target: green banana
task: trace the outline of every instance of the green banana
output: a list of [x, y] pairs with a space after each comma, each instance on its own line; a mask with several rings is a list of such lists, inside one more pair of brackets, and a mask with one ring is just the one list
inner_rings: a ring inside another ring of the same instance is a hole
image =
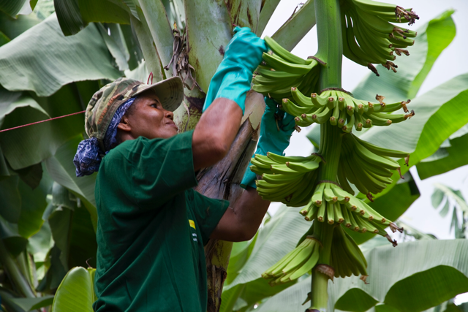
[[326, 209], [327, 203], [326, 201], [322, 201], [320, 207], [319, 205], [319, 210], [317, 214], [317, 220], [320, 222], [324, 222], [325, 218]]
[[317, 63], [315, 60], [309, 64], [303, 65], [291, 63], [283, 59], [278, 56], [269, 54], [264, 52], [262, 57], [265, 62], [270, 66], [276, 70], [293, 73], [294, 74], [301, 74], [303, 75], [309, 72], [313, 67], [317, 65]]
[[298, 88], [292, 88], [291, 91], [292, 98], [296, 101], [297, 105], [304, 107], [310, 107], [313, 105], [311, 99], [303, 94], [302, 94]]
[[326, 184], [324, 183], [322, 183], [317, 185], [311, 200], [317, 207], [321, 206], [323, 199], [323, 192], [325, 188]]
[[319, 95], [316, 93], [312, 93], [311, 96], [311, 101], [315, 107], [320, 108], [327, 106], [328, 102], [328, 98], [329, 92], [324, 92], [320, 95]]
[[298, 172], [306, 172], [314, 170], [318, 168], [319, 166], [319, 161], [316, 160], [316, 159], [312, 159], [307, 161], [301, 162], [286, 162], [286, 166]]
[[307, 107], [299, 106], [294, 103], [285, 97], [282, 101], [282, 108], [291, 115], [295, 116], [299, 116], [303, 114], [313, 113], [317, 109], [314, 107]]
[[286, 61], [294, 64], [305, 65], [311, 64], [313, 60], [315, 62], [317, 61], [311, 59], [305, 60], [293, 54], [287, 50], [285, 49], [280, 45], [273, 39], [271, 37], [265, 36], [264, 39], [266, 43], [275, 54]]
[[335, 209], [334, 214], [335, 218], [335, 222], [339, 223], [340, 224], [344, 222], [344, 217], [342, 213], [342, 208], [340, 203], [336, 203], [334, 206]]
[[353, 135], [352, 135], [351, 139], [353, 139], [356, 143], [354, 144], [359, 144], [373, 153], [380, 156], [395, 157], [400, 158], [409, 157], [409, 153], [405, 152], [388, 149], [380, 147], [376, 145], [374, 145]]
[[316, 243], [314, 247], [314, 249], [311, 255], [307, 261], [298, 269], [290, 276], [290, 280], [294, 280], [300, 277], [311, 270], [317, 263], [319, 258], [320, 250], [319, 252], [320, 247], [318, 243]]
[[277, 71], [272, 69], [262, 68], [258, 67], [256, 71], [256, 74], [260, 75], [267, 78], [284, 80], [287, 79], [293, 79], [298, 78], [303, 76], [301, 75], [295, 74], [287, 72], [281, 71]]

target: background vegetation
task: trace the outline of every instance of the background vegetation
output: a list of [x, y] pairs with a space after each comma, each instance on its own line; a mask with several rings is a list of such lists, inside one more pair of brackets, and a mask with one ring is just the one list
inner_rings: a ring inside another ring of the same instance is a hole
[[[96, 1], [11, 1], [0, 1], [0, 125], [3, 129], [84, 110], [92, 94], [108, 81], [123, 75], [146, 81], [150, 71], [156, 80], [178, 74], [186, 78], [186, 101], [176, 115], [180, 129], [190, 129], [196, 122], [211, 77], [222, 58], [219, 48], [231, 40], [231, 23], [251, 27], [260, 36], [279, 1], [227, 1], [210, 2], [200, 1]], [[94, 197], [94, 176], [76, 179], [72, 161], [78, 142], [84, 138], [83, 115], [77, 115], [0, 134], [0, 302], [6, 311], [20, 312], [48, 308], [58, 287], [69, 270], [76, 266], [95, 267], [96, 240], [94, 232], [97, 220]], [[460, 192], [440, 185], [433, 197], [433, 204], [440, 209], [441, 217], [450, 216], [457, 239], [443, 242], [409, 227], [403, 242], [396, 248], [382, 246], [382, 240], [369, 234], [352, 237], [361, 244], [369, 263], [370, 284], [366, 285], [356, 277], [336, 280], [329, 284], [330, 301], [329, 310], [360, 311], [420, 311], [424, 310], [455, 311], [468, 308], [452, 304], [455, 295], [468, 291], [468, 244], [466, 240], [467, 204]], [[368, 76], [352, 91], [356, 97], [371, 100], [377, 93], [386, 95], [388, 99], [412, 98], [411, 106], [417, 114], [410, 122], [386, 129], [386, 137], [381, 136], [379, 129], [372, 129], [362, 135], [370, 142], [392, 148], [411, 152], [410, 166], [416, 166], [421, 180], [468, 164], [466, 150], [468, 115], [465, 110], [468, 99], [468, 74], [459, 75], [422, 94], [418, 92], [437, 58], [454, 38], [457, 30], [450, 11], [446, 11], [426, 24], [418, 24], [418, 36], [409, 58], [401, 58], [398, 76], [379, 68], [382, 77]], [[253, 241], [234, 244], [222, 297], [221, 311], [304, 311], [302, 303], [310, 290], [310, 278], [271, 288], [259, 275], [291, 250], [310, 225], [297, 215], [300, 209], [281, 207], [273, 217], [266, 219]], [[405, 180], [397, 180], [372, 203], [373, 208], [392, 219], [400, 217], [421, 194], [412, 172], [405, 168]], [[89, 303], [93, 301], [92, 271], [74, 269], [61, 289], [64, 301], [56, 300], [56, 311], [90, 311]], [[272, 36], [290, 50], [314, 27], [313, 1], [309, 0]], [[313, 144], [317, 142], [318, 131], [313, 127], [306, 135]], [[164, 70], [175, 52], [181, 62]], [[70, 306], [66, 298], [79, 298], [77, 306]], [[31, 14], [21, 15], [28, 7], [35, 9]], [[190, 51], [183, 39], [188, 35]], [[173, 46], [174, 39], [181, 40], [179, 46]], [[181, 35], [171, 30], [175, 27], [181, 31]]]

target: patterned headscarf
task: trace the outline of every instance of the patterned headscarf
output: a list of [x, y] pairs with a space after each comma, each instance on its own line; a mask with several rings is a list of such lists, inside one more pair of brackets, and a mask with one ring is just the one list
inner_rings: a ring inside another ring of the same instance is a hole
[[113, 148], [117, 145], [117, 133], [118, 127], [117, 127], [125, 113], [135, 100], [135, 98], [130, 98], [117, 109], [108, 127], [103, 140], [104, 150], [101, 149], [98, 139], [94, 137], [81, 141], [79, 144], [73, 161], [76, 168], [76, 176], [79, 177], [91, 174], [98, 171], [103, 156], [109, 152]]

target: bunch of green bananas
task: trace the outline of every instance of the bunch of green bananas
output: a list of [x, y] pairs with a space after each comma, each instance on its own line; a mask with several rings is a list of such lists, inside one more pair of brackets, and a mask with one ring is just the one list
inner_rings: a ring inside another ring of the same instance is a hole
[[[365, 128], [369, 128], [374, 125], [379, 126], [387, 126], [393, 123], [399, 123], [415, 115], [414, 111], [409, 112], [407, 105], [411, 100], [389, 104], [385, 104], [383, 96], [377, 94], [376, 99], [380, 102], [375, 104], [365, 101], [355, 99], [347, 93], [342, 91], [328, 90], [324, 91], [319, 95], [312, 92], [311, 97], [307, 97], [296, 88], [291, 88], [291, 95], [294, 102], [287, 98], [282, 99], [281, 108], [290, 114], [296, 116], [295, 121], [298, 126], [306, 127], [314, 123], [322, 124], [328, 121], [333, 125], [340, 127], [345, 133], [351, 133], [353, 126], [358, 132]], [[406, 114], [389, 114], [402, 108]]]
[[316, 265], [320, 255], [321, 243], [309, 234], [296, 248], [287, 254], [279, 261], [274, 265], [262, 274], [262, 277], [266, 279], [272, 279], [269, 283], [272, 286], [282, 283], [285, 283], [296, 279], [308, 272]]
[[361, 250], [350, 236], [345, 232], [341, 226], [336, 226], [333, 232], [333, 238], [331, 252], [330, 264], [334, 271], [334, 277], [348, 277], [352, 275], [358, 276], [360, 275], [367, 276], [367, 262]]
[[367, 66], [378, 75], [378, 72], [372, 64], [381, 64], [388, 69], [396, 72], [397, 65], [392, 62], [396, 57], [394, 53], [401, 57], [401, 54], [410, 55], [406, 48], [414, 44], [414, 40], [412, 38], [416, 37], [417, 33], [394, 25], [388, 22], [405, 23], [412, 25], [419, 17], [410, 9], [405, 9], [395, 5], [367, 0], [343, 0], [341, 4], [341, 17], [343, 45], [343, 54], [349, 59], [363, 66]]
[[309, 59], [305, 60], [291, 53], [282, 47], [270, 37], [265, 37], [264, 39], [271, 50], [267, 53], [263, 53], [263, 60], [262, 65], [258, 67], [253, 78], [253, 90], [266, 96], [268, 96], [280, 102], [282, 98], [290, 97], [290, 92], [292, 87], [298, 88], [308, 95], [314, 91], [318, 82], [320, 68], [316, 59]]
[[339, 223], [355, 231], [364, 233], [368, 231], [386, 237], [390, 242], [394, 243], [384, 229], [388, 225], [393, 232], [398, 231], [404, 231], [393, 222], [385, 218], [364, 202], [358, 199], [344, 190], [337, 184], [329, 182], [319, 182], [310, 201], [300, 212], [308, 221], [315, 219], [320, 222], [326, 222], [329, 224]]
[[354, 194], [354, 192], [348, 181], [354, 184], [361, 193], [366, 194], [371, 201], [372, 199], [370, 192], [375, 194], [380, 192], [393, 182], [391, 177], [394, 173], [391, 171], [397, 170], [401, 177], [400, 164], [390, 157], [400, 158], [404, 158], [406, 166], [409, 161], [409, 154], [405, 152], [387, 149], [374, 145], [359, 138], [352, 134], [347, 133], [343, 135], [342, 148], [340, 155], [338, 174], [338, 181], [341, 187], [349, 193]]
[[317, 153], [306, 157], [296, 156], [282, 156], [269, 152], [267, 156], [257, 155], [251, 160], [252, 166], [250, 167], [253, 172], [262, 176], [262, 180], [256, 180], [257, 192], [266, 200], [282, 202], [290, 206], [298, 207], [306, 204], [312, 195], [317, 174], [317, 169], [322, 159]]

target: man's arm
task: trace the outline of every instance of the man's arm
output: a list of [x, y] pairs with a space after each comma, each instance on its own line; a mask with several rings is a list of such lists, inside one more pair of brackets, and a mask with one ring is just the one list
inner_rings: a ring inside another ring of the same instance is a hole
[[209, 238], [218, 239], [235, 242], [244, 241], [251, 239], [257, 231], [270, 204], [270, 201], [263, 200], [254, 188], [247, 187], [236, 202], [235, 206], [228, 208], [219, 222], [217, 226]]
[[202, 115], [194, 131], [192, 141], [192, 146], [194, 166], [195, 171], [214, 165], [226, 156], [239, 130], [243, 112], [237, 103], [231, 100], [224, 98], [217, 98]]
[[203, 114], [193, 133], [192, 146], [195, 171], [213, 165], [219, 161], [227, 154], [238, 131], [245, 106], [245, 98], [251, 86], [252, 74], [262, 60], [262, 53], [268, 51], [264, 40], [259, 38], [246, 27], [242, 28], [236, 27], [234, 31], [235, 35], [226, 48], [223, 60], [219, 66], [210, 83], [203, 109]]

